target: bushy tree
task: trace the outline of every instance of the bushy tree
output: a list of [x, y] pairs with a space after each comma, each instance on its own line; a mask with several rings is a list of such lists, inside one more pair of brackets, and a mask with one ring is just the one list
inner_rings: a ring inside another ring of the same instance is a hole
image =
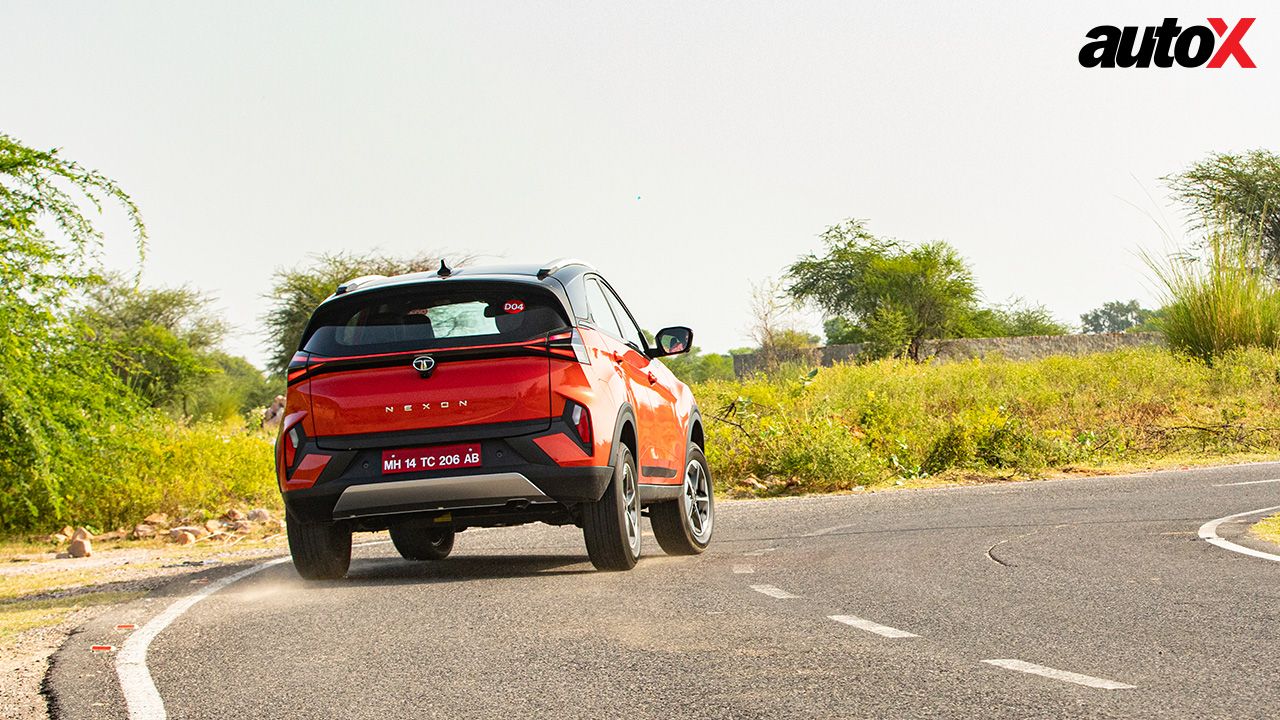
[[703, 354], [696, 345], [688, 353], [662, 358], [661, 362], [669, 368], [676, 377], [687, 383], [700, 383], [712, 380], [733, 380], [735, 376], [732, 356], [728, 354], [709, 353]]
[[267, 369], [274, 374], [283, 374], [300, 341], [302, 333], [314, 309], [344, 282], [366, 275], [393, 275], [438, 269], [442, 257], [447, 257], [450, 267], [458, 267], [472, 260], [471, 255], [425, 252], [407, 257], [397, 257], [377, 252], [349, 253], [322, 254], [300, 267], [276, 270], [268, 299], [271, 306], [264, 318], [268, 336], [267, 341], [270, 352]]
[[137, 402], [109, 369], [110, 358], [99, 346], [85, 341], [85, 334], [66, 313], [69, 298], [99, 278], [97, 253], [104, 237], [91, 218], [108, 202], [121, 207], [132, 222], [140, 254], [147, 234], [132, 199], [109, 178], [60, 156], [57, 151], [35, 150], [8, 136], [0, 134], [0, 530], [30, 527], [43, 518], [57, 518], [70, 500], [67, 488], [102, 471], [118, 441], [110, 428], [130, 422], [141, 411]]
[[227, 332], [227, 323], [209, 310], [210, 298], [188, 287], [170, 288], [145, 288], [119, 275], [109, 275], [102, 282], [89, 287], [78, 316], [94, 340], [110, 353], [112, 370], [149, 406], [190, 414], [191, 399], [211, 376], [222, 371], [213, 355]]
[[197, 387], [190, 398], [188, 412], [191, 417], [219, 420], [235, 417], [243, 417], [250, 411], [268, 406], [276, 394], [283, 394], [283, 386], [265, 377], [262, 371], [245, 359], [215, 350], [204, 359], [216, 368], [215, 372], [207, 376]]
[[1228, 231], [1236, 238], [1256, 239], [1262, 243], [1264, 257], [1273, 274], [1280, 273], [1280, 155], [1260, 149], [1238, 154], [1214, 153], [1180, 173], [1165, 178], [1177, 198], [1193, 209], [1197, 223], [1211, 229], [1215, 227]]
[[1144, 325], [1152, 318], [1153, 311], [1142, 308], [1137, 299], [1126, 301], [1108, 301], [1101, 306], [1081, 315], [1082, 330], [1087, 333], [1113, 333], [1124, 332]]
[[1071, 330], [1068, 326], [1056, 320], [1048, 309], [1043, 305], [1031, 303], [1022, 299], [1016, 299], [1008, 303], [982, 308], [975, 313], [968, 328], [964, 334], [972, 337], [1011, 337], [1067, 334]]
[[828, 345], [851, 344], [861, 343], [867, 340], [867, 331], [861, 326], [851, 322], [843, 317], [836, 316], [825, 318], [823, 325], [823, 331]]
[[841, 317], [846, 325], [859, 328], [865, 339], [884, 354], [906, 354], [916, 358], [920, 340], [961, 335], [977, 308], [978, 292], [972, 273], [962, 257], [943, 241], [911, 246], [873, 235], [861, 220], [849, 220], [827, 229], [820, 237], [824, 247], [823, 253], [803, 256], [787, 269], [787, 291], [795, 300], [817, 306], [829, 317]]

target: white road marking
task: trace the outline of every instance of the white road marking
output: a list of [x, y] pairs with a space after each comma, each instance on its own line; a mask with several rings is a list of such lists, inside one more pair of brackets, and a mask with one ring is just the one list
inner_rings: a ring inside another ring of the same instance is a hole
[[1233, 482], [1234, 483], [1216, 484], [1212, 487], [1225, 487], [1240, 486], [1261, 484], [1274, 483], [1280, 482], [1280, 478], [1272, 479], [1251, 481]]
[[1061, 681], [1099, 689], [1111, 690], [1134, 689], [1136, 686], [1115, 681], [1052, 668], [1015, 659], [988, 659], [981, 662], [1006, 669], [1032, 674]]
[[1262, 514], [1280, 510], [1280, 505], [1266, 508], [1238, 513], [1207, 522], [1199, 528], [1199, 537], [1213, 545], [1231, 551], [1250, 556], [1272, 561], [1280, 562], [1280, 555], [1268, 553], [1233, 543], [1222, 538], [1217, 535], [1217, 528], [1224, 522], [1243, 517]]
[[869, 632], [889, 638], [915, 638], [920, 636], [915, 634], [880, 624], [853, 615], [834, 615], [828, 617], [829, 619]]
[[[116, 670], [126, 702], [129, 720], [166, 720], [167, 713], [146, 663], [146, 655], [150, 642], [176, 619], [201, 600], [226, 587], [247, 577], [270, 567], [291, 561], [291, 557], [286, 555], [250, 567], [210, 583], [191, 595], [179, 599], [134, 632], [126, 639], [117, 656]], [[352, 546], [359, 547], [387, 544], [390, 540], [360, 543]]]
[[766, 553], [773, 552], [777, 549], [770, 547], [747, 552], [743, 553], [744, 556], [752, 557], [756, 557], [764, 555]]
[[777, 599], [796, 599], [802, 597], [770, 585], [750, 585], [751, 589]]
[[752, 565], [744, 565], [740, 564], [738, 565], [734, 565], [732, 570], [734, 574], [753, 574], [754, 572]]
[[843, 530], [862, 526], [864, 523], [848, 523], [840, 525], [819, 529], [806, 534], [806, 537], [815, 537], [829, 534]]

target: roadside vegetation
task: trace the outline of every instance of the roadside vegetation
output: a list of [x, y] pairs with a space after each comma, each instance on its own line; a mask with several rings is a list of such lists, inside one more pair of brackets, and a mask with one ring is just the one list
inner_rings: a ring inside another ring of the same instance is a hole
[[[1164, 293], [1162, 306], [1150, 311], [1133, 302], [1113, 301], [1080, 318], [1085, 332], [1162, 330], [1174, 352], [1156, 349], [1021, 363], [990, 360], [948, 365], [916, 363], [919, 342], [931, 338], [1060, 334], [1073, 329], [1032, 301], [991, 302], [984, 297], [965, 258], [944, 242], [915, 244], [874, 235], [863, 221], [839, 222], [820, 235], [820, 250], [798, 257], [779, 278], [761, 283], [752, 294], [751, 346], [727, 354], [694, 352], [667, 360], [674, 373], [693, 384], [708, 419], [709, 455], [718, 478], [735, 493], [768, 495], [969, 477], [1025, 477], [1054, 472], [1275, 453], [1279, 295], [1280, 160], [1269, 152], [1210, 156], [1166, 180], [1205, 239], [1185, 252], [1150, 262]], [[194, 287], [147, 287], [135, 273], [108, 273], [100, 264], [102, 213], [117, 213], [133, 225], [132, 242], [142, 268], [148, 236], [140, 210], [114, 181], [61, 156], [0, 137], [0, 536], [39, 538], [67, 525], [86, 526], [93, 534], [132, 528], [151, 512], [197, 523], [236, 508], [280, 508], [272, 467], [272, 427], [262, 428], [262, 408], [284, 389], [281, 375], [309, 313], [338, 283], [356, 276], [436, 269], [441, 252], [398, 258], [373, 251], [315, 257], [275, 273], [264, 318], [270, 355], [266, 372], [222, 350], [227, 327], [208, 296]], [[794, 360], [824, 340], [795, 323], [794, 310], [802, 304], [823, 311], [826, 343], [861, 343], [864, 349], [853, 364], [817, 371]], [[735, 379], [732, 354], [751, 351], [768, 359], [758, 377]], [[472, 257], [449, 255], [450, 265], [466, 264]]]
[[1250, 531], [1256, 536], [1262, 539], [1273, 543], [1280, 544], [1280, 513], [1269, 517], [1253, 525]]
[[269, 397], [273, 386], [246, 362], [218, 350], [226, 326], [207, 312], [207, 298], [190, 289], [147, 289], [131, 279], [103, 272], [98, 258], [104, 239], [95, 222], [102, 211], [119, 212], [132, 223], [139, 260], [143, 259], [148, 234], [132, 199], [110, 179], [50, 151], [38, 151], [0, 134], [0, 534], [49, 531], [71, 522], [106, 530], [135, 520], [158, 508], [187, 514], [243, 498], [271, 498], [270, 444], [243, 415]]
[[1058, 473], [1104, 471], [1221, 458], [1271, 457], [1280, 454], [1280, 352], [1255, 348], [1228, 351], [1211, 363], [1156, 347], [1077, 357], [1056, 357], [1035, 361], [977, 360], [963, 363], [935, 364], [893, 359], [812, 370], [793, 368], [739, 382], [708, 382], [695, 388], [708, 426], [708, 456], [721, 486], [734, 494], [763, 496], [837, 491], [909, 483], [1038, 477]]

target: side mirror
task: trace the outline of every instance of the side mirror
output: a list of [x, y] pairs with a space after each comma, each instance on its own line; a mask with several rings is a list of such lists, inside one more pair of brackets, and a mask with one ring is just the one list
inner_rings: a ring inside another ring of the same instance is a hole
[[648, 353], [649, 357], [655, 358], [685, 353], [692, 349], [693, 332], [690, 328], [679, 326], [661, 329], [655, 336], [655, 348], [650, 349]]

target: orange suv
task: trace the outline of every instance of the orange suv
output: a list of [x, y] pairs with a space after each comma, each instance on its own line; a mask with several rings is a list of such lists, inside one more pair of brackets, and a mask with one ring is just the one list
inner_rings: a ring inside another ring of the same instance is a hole
[[288, 371], [287, 402], [276, 453], [278, 479], [285, 503], [290, 550], [297, 571], [307, 579], [339, 578], [349, 570], [352, 532], [388, 529], [398, 553], [410, 560], [442, 560], [452, 551], [455, 534], [469, 528], [541, 522], [582, 527], [589, 559], [601, 571], [633, 568], [641, 552], [640, 517], [648, 514], [657, 543], [669, 554], [698, 554], [710, 543], [714, 521], [714, 501], [701, 417], [691, 392], [657, 358], [689, 351], [693, 337], [688, 327], [665, 328], [649, 343], [625, 305], [603, 277], [580, 261], [556, 261], [545, 267], [479, 267], [387, 277], [369, 276], [343, 284], [313, 312]]

